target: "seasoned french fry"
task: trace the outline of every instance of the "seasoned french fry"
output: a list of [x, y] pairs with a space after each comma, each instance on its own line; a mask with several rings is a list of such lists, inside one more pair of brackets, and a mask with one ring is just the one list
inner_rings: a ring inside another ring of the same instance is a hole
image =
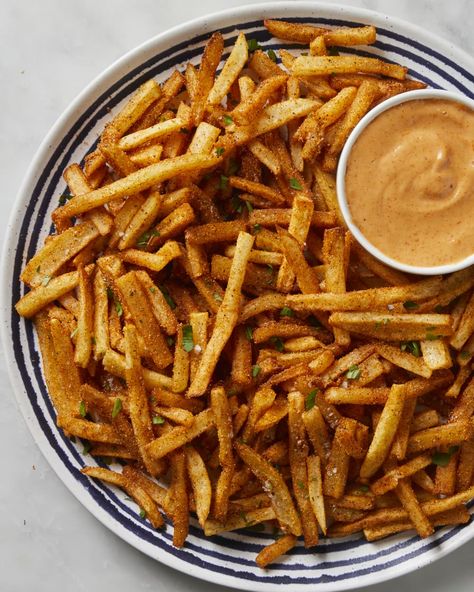
[[392, 385], [388, 398], [377, 426], [370, 446], [361, 468], [360, 475], [362, 479], [366, 479], [372, 476], [380, 467], [384, 461], [388, 453], [400, 421], [404, 402], [404, 393], [403, 388], [398, 385]]
[[194, 447], [189, 445], [185, 449], [186, 461], [188, 473], [194, 495], [196, 506], [196, 511], [199, 522], [203, 528], [208, 517], [210, 511], [212, 495], [211, 483], [209, 477], [205, 464], [201, 456]]
[[256, 558], [256, 562], [259, 567], [263, 568], [277, 559], [295, 546], [297, 539], [296, 535], [287, 534], [266, 547], [260, 551]]

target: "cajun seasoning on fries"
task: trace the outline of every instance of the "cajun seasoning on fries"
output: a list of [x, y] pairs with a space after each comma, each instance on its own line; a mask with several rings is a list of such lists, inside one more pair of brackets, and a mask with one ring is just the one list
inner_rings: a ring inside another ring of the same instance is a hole
[[337, 205], [334, 173], [344, 142], [361, 117], [377, 103], [395, 94], [424, 86], [406, 78], [406, 68], [374, 58], [334, 55], [331, 48], [374, 43], [375, 27], [332, 29], [269, 20], [264, 23], [272, 35], [307, 48], [304, 54], [264, 52], [241, 33], [218, 75], [224, 47], [222, 34], [214, 33], [206, 46], [200, 66], [173, 73], [163, 85], [147, 81], [106, 126], [97, 149], [87, 157], [84, 167], [72, 163], [63, 174], [71, 193], [53, 213], [56, 232], [25, 266], [21, 278], [30, 290], [16, 305], [18, 313], [36, 323], [45, 377], [56, 411], [58, 427], [86, 441], [91, 455], [121, 460], [107, 469], [91, 464], [82, 472], [125, 490], [154, 528], [161, 528], [164, 514], [174, 523], [174, 545], [184, 545], [193, 513], [207, 536], [263, 523], [282, 532], [255, 560], [262, 568], [292, 550], [300, 536], [307, 547], [316, 546], [320, 536], [343, 536], [360, 532], [370, 541], [412, 528], [425, 538], [439, 525], [466, 523], [470, 517], [464, 505], [474, 497], [474, 384], [471, 367], [474, 350], [474, 269], [421, 280], [387, 268], [356, 244], [344, 226]]

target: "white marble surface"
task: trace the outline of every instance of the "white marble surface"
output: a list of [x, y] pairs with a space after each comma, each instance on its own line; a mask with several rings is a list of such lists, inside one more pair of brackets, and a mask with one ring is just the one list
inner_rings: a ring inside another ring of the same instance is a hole
[[[43, 136], [68, 104], [87, 83], [118, 57], [141, 42], [182, 21], [222, 9], [248, 3], [237, 0], [176, 0], [170, 3], [159, 0], [62, 0], [0, 0], [0, 73], [2, 84], [0, 95], [0, 150], [1, 208], [0, 243], [4, 239], [7, 215], [26, 169]], [[112, 590], [119, 592], [134, 590], [165, 590], [172, 592], [188, 588], [199, 592], [224, 590], [173, 571], [140, 554], [103, 527], [73, 498], [49, 467], [37, 449], [20, 415], [9, 384], [2, 356], [0, 356], [0, 391], [1, 395], [0, 436], [0, 591], [9, 592], [66, 590], [73, 592]], [[474, 12], [472, 0], [345, 0], [344, 4], [374, 9], [412, 21], [474, 53]], [[391, 582], [371, 587], [372, 592], [393, 592], [418, 590], [467, 592], [473, 589], [473, 566], [474, 540], [451, 555], [433, 565]]]

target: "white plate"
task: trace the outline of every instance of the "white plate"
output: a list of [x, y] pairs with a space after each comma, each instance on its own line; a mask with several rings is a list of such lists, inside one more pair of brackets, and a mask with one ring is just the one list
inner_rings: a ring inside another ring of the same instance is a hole
[[410, 24], [372, 12], [334, 5], [304, 2], [293, 2], [243, 7], [202, 18], [175, 28], [147, 42], [119, 60], [88, 86], [61, 117], [43, 142], [30, 168], [19, 194], [10, 223], [3, 262], [2, 337], [11, 379], [23, 415], [39, 447], [59, 476], [75, 496], [104, 524], [123, 539], [150, 556], [180, 571], [220, 584], [248, 590], [328, 591], [348, 589], [383, 581], [419, 568], [446, 554], [474, 536], [474, 524], [437, 530], [430, 539], [422, 540], [412, 534], [394, 536], [372, 545], [357, 536], [336, 540], [323, 539], [316, 549], [306, 550], [301, 546], [263, 572], [254, 565], [255, 553], [272, 538], [264, 533], [239, 532], [206, 539], [193, 521], [188, 541], [183, 549], [173, 549], [171, 527], [155, 532], [120, 491], [89, 480], [79, 470], [92, 459], [81, 454], [82, 446], [74, 444], [64, 437], [55, 425], [53, 408], [46, 392], [36, 340], [31, 323], [19, 319], [13, 309], [14, 304], [25, 291], [19, 280], [20, 269], [42, 243], [50, 228], [50, 215], [65, 187], [60, 174], [69, 163], [81, 160], [94, 146], [100, 130], [112, 111], [144, 81], [153, 76], [162, 82], [172, 69], [189, 61], [198, 63], [205, 41], [213, 31], [220, 30], [225, 36], [227, 53], [239, 30], [243, 30], [249, 38], [257, 38], [263, 47], [277, 49], [288, 45], [269, 37], [262, 24], [262, 18], [285, 18], [293, 21], [334, 25], [375, 24], [378, 29], [378, 41], [374, 46], [347, 50], [351, 53], [378, 55], [408, 66], [412, 77], [425, 81], [431, 86], [456, 91], [474, 98], [473, 60], [450, 44]]

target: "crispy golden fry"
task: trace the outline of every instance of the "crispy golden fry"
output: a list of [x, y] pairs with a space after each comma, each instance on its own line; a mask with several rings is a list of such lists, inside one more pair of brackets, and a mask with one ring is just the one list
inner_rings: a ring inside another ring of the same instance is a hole
[[203, 528], [210, 512], [212, 493], [211, 484], [205, 464], [201, 456], [194, 447], [188, 445], [185, 449], [187, 468], [193, 492], [196, 505], [196, 511], [199, 522]]
[[381, 416], [376, 428], [373, 438], [368, 451], [361, 468], [360, 475], [362, 479], [366, 479], [372, 476], [380, 467], [384, 461], [388, 453], [398, 427], [403, 409], [404, 399], [404, 393], [403, 388], [398, 385], [393, 385], [391, 388]]
[[333, 74], [340, 74], [362, 72], [373, 74], [379, 74], [401, 80], [405, 80], [407, 69], [401, 66], [395, 64], [391, 64], [375, 58], [371, 58], [351, 56], [301, 56], [296, 59], [292, 70], [293, 74], [301, 76], [319, 76]]
[[277, 559], [286, 553], [295, 546], [297, 539], [296, 535], [286, 534], [260, 551], [256, 558], [256, 562], [259, 567], [263, 568]]
[[273, 77], [263, 80], [251, 95], [245, 99], [232, 111], [231, 115], [234, 121], [240, 125], [246, 125], [251, 123], [258, 115], [276, 90], [280, 88], [287, 80], [287, 76], [273, 76]]
[[238, 454], [259, 480], [270, 497], [273, 508], [279, 522], [293, 534], [297, 536], [301, 535], [302, 529], [301, 522], [288, 489], [280, 473], [261, 456], [248, 446], [237, 441], [234, 446]]
[[92, 282], [88, 273], [82, 268], [78, 271], [79, 275], [79, 312], [77, 326], [75, 356], [74, 360], [77, 365], [83, 368], [87, 367], [91, 355], [94, 336], [93, 337], [94, 315], [94, 304]]
[[79, 284], [79, 276], [78, 272], [70, 272], [44, 281], [42, 285], [33, 289], [20, 299], [15, 306], [17, 313], [26, 318], [31, 318], [44, 307], [74, 289]]
[[247, 42], [244, 34], [240, 33], [234, 46], [221, 72], [215, 81], [213, 86], [210, 91], [207, 99], [208, 105], [215, 105], [219, 104], [228, 92], [230, 88], [237, 78], [248, 58], [248, 53]]
[[117, 198], [139, 192], [176, 175], [196, 170], [208, 169], [217, 163], [217, 158], [190, 154], [167, 159], [139, 170], [100, 189], [72, 198], [66, 205], [62, 206], [55, 211], [55, 219], [64, 219], [80, 214], [107, 203]]
[[188, 392], [188, 396], [199, 396], [203, 395], [209, 383], [218, 358], [223, 348], [227, 342], [238, 319], [240, 300], [240, 290], [244, 279], [245, 269], [254, 240], [252, 236], [242, 232], [237, 239], [236, 249], [225, 294], [217, 315], [213, 333], [205, 350], [198, 369]]
[[216, 520], [208, 519], [205, 524], [204, 530], [205, 536], [210, 536], [218, 534], [222, 532], [227, 532], [249, 527], [266, 521], [275, 519], [276, 515], [275, 511], [271, 506], [245, 512], [240, 512], [237, 514], [233, 514], [223, 523]]

